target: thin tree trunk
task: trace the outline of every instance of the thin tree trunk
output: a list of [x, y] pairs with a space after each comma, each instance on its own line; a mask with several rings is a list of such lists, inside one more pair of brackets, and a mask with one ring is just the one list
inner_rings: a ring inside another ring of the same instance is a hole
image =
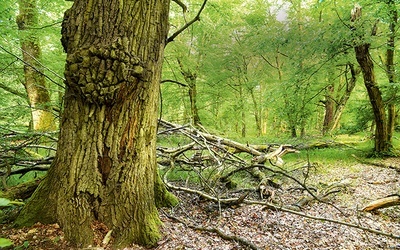
[[55, 158], [46, 178], [18, 217], [17, 224], [31, 224], [37, 221], [46, 223], [59, 222], [64, 231], [67, 239], [80, 248], [93, 244], [93, 232], [91, 227], [96, 223], [102, 223], [112, 230], [115, 247], [121, 249], [130, 244], [154, 245], [160, 237], [159, 228], [160, 222], [155, 203], [163, 204], [155, 198], [171, 198], [163, 187], [157, 174], [156, 155], [156, 139], [159, 87], [163, 54], [168, 28], [169, 0], [129, 1], [121, 1], [116, 5], [114, 1], [104, 0], [76, 0], [72, 8], [65, 13], [62, 32], [62, 42], [68, 56], [65, 69], [66, 83], [65, 106], [63, 115], [58, 148]]
[[[398, 14], [396, 5], [394, 0], [389, 0], [385, 3], [387, 3], [389, 11], [390, 22], [389, 25], [389, 31], [390, 29], [389, 36], [387, 41], [386, 60], [386, 72], [390, 86], [394, 85], [396, 82], [396, 77], [394, 60], [395, 52], [395, 44], [397, 24]], [[396, 89], [391, 89], [390, 97], [388, 107], [388, 121], [387, 125], [388, 139], [387, 139], [390, 144], [392, 144], [392, 138], [394, 131], [395, 127], [396, 113], [396, 109], [394, 101], [396, 98]]]
[[19, 14], [17, 17], [17, 23], [19, 31], [20, 42], [23, 55], [23, 59], [26, 64], [24, 66], [24, 77], [25, 79], [23, 83], [28, 97], [28, 102], [31, 108], [32, 126], [32, 130], [47, 131], [55, 130], [57, 121], [52, 112], [50, 95], [46, 85], [45, 76], [44, 78], [42, 67], [40, 63], [41, 51], [38, 37], [37, 37], [33, 28], [37, 27], [38, 23], [38, 13], [36, 4], [36, 0], [19, 0]]
[[334, 120], [334, 106], [335, 106], [333, 94], [334, 94], [334, 85], [331, 85], [327, 87], [325, 97], [324, 103], [325, 111], [323, 126], [322, 134], [325, 135], [330, 131]]
[[197, 77], [196, 73], [193, 73], [189, 70], [185, 70], [180, 60], [178, 58], [178, 62], [181, 69], [181, 74], [182, 74], [189, 89], [188, 91], [190, 103], [190, 107], [191, 119], [193, 123], [194, 127], [195, 126], [201, 125], [201, 122], [200, 117], [198, 112], [197, 101], [197, 90], [196, 81]]
[[256, 98], [255, 99], [254, 89], [251, 89], [250, 92], [253, 104], [254, 111], [254, 116], [256, 124], [256, 130], [257, 136], [260, 136], [262, 132], [261, 123], [261, 109], [258, 104]]
[[361, 71], [359, 70], [361, 69], [354, 69], [354, 65], [350, 64], [347, 64], [346, 67], [348, 67], [350, 71], [351, 75], [351, 78], [349, 79], [348, 80], [346, 76], [346, 86], [344, 91], [336, 105], [336, 107], [334, 113], [332, 124], [330, 128], [330, 132], [331, 132], [337, 128], [339, 124], [340, 119], [344, 109], [349, 99], [351, 94], [355, 87], [357, 79], [357, 77]]

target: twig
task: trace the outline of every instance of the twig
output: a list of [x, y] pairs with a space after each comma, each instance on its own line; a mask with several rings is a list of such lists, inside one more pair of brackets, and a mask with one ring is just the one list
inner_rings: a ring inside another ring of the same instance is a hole
[[[249, 205], [264, 205], [266, 209], [278, 210], [279, 211], [286, 212], [307, 218], [311, 219], [325, 222], [329, 222], [346, 226], [362, 230], [368, 232], [396, 239], [400, 239], [400, 235], [397, 235], [388, 233], [354, 224], [332, 219], [321, 217], [313, 216], [300, 212], [280, 206], [267, 202], [263, 202], [244, 199], [242, 203]], [[194, 190], [189, 188], [178, 187], [166, 182], [166, 185], [170, 188], [181, 191], [197, 194], [206, 199], [216, 202], [218, 201], [218, 199], [212, 196], [198, 190]], [[230, 204], [239, 199], [233, 198], [228, 198], [226, 199], [219, 199], [219, 201], [224, 204]]]
[[260, 164], [255, 164], [255, 166], [265, 169], [274, 173], [280, 174], [294, 181], [307, 191], [307, 193], [311, 195], [314, 199], [322, 203], [329, 205], [333, 207], [337, 210], [344, 215], [345, 215], [343, 211], [333, 204], [329, 202], [325, 201], [321, 199], [316, 195], [305, 185], [303, 183], [292, 176], [288, 174], [284, 171], [279, 170], [275, 170], [264, 165]]
[[203, 227], [195, 225], [190, 224], [185, 221], [184, 220], [168, 214], [164, 212], [165, 215], [169, 218], [179, 222], [180, 223], [185, 225], [186, 226], [195, 230], [202, 231], [210, 232], [211, 233], [215, 233], [225, 240], [233, 241], [237, 242], [243, 246], [248, 247], [255, 250], [259, 250], [260, 248], [248, 240], [244, 238], [234, 235], [229, 235], [225, 233], [221, 230], [217, 228], [213, 227]]
[[329, 222], [346, 226], [362, 230], [368, 232], [396, 239], [400, 239], [400, 235], [398, 235], [387, 233], [377, 230], [350, 223], [345, 222], [337, 220], [327, 218], [308, 215], [304, 213], [285, 208], [281, 206], [277, 206], [273, 204], [265, 202], [259, 202], [246, 200], [242, 202], [245, 204], [254, 205], [256, 204], [261, 205], [266, 205], [265, 209], [280, 210], [278, 211], [286, 212], [300, 216], [307, 218], [324, 222]]

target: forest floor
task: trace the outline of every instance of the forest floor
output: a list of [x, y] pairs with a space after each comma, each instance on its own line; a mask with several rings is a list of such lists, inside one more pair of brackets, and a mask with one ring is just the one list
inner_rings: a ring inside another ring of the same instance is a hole
[[[174, 193], [178, 196], [181, 202], [176, 208], [160, 210], [160, 215], [163, 222], [163, 237], [153, 249], [252, 249], [308, 249], [400, 249], [400, 240], [374, 233], [366, 232], [360, 229], [325, 221], [316, 220], [290, 213], [272, 209], [268, 209], [262, 205], [241, 205], [234, 207], [220, 208], [213, 203], [194, 195], [180, 191]], [[398, 236], [400, 232], [400, 206], [395, 206], [383, 209], [373, 213], [360, 212], [361, 208], [373, 200], [398, 193], [400, 189], [400, 174], [393, 169], [359, 164], [348, 168], [339, 164], [327, 167], [322, 174], [317, 174], [310, 176], [308, 183], [320, 185], [343, 181], [349, 184], [345, 190], [331, 197], [330, 201], [335, 207], [326, 203], [312, 202], [302, 208], [302, 212], [308, 215], [326, 218], [348, 223]], [[58, 225], [43, 225], [37, 224], [30, 228], [16, 229], [11, 228], [7, 225], [0, 225], [0, 237], [10, 238], [19, 249], [72, 249], [64, 239], [63, 233]], [[302, 193], [292, 188], [294, 184], [287, 183], [280, 189], [276, 190], [273, 199], [282, 204], [292, 204]], [[105, 234], [98, 234], [98, 245], [87, 249], [113, 249], [110, 247], [100, 247]], [[384, 161], [400, 167], [400, 159], [392, 158]], [[147, 249], [137, 246], [133, 246], [128, 249]]]

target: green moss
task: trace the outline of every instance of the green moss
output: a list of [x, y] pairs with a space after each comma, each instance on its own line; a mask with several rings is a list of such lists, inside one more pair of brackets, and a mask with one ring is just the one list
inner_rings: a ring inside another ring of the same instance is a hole
[[169, 207], [176, 206], [179, 202], [175, 195], [174, 195], [167, 190], [158, 173], [157, 171], [157, 175], [154, 187], [155, 201], [157, 209], [158, 208], [165, 207]]

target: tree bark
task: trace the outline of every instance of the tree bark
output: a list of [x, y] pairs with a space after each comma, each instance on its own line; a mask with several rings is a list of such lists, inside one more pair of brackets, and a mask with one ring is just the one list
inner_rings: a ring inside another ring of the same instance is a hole
[[[363, 37], [360, 38], [362, 42], [354, 46], [355, 53], [357, 61], [361, 68], [363, 74], [364, 82], [367, 91], [374, 115], [375, 127], [375, 142], [374, 151], [379, 154], [386, 153], [390, 150], [390, 143], [388, 140], [387, 126], [387, 122], [384, 104], [381, 92], [377, 83], [374, 70], [374, 65], [369, 51], [370, 45], [369, 43], [363, 41]], [[352, 11], [352, 22], [358, 22], [361, 15], [361, 7], [357, 4]], [[353, 30], [358, 29], [353, 25]]]
[[368, 93], [369, 99], [373, 109], [375, 125], [375, 145], [374, 149], [376, 153], [384, 153], [389, 151], [389, 144], [387, 133], [387, 124], [386, 115], [385, 111], [384, 104], [381, 92], [377, 84], [374, 71], [374, 67], [369, 50], [370, 44], [363, 44], [355, 46], [356, 58], [360, 66], [363, 73], [364, 83]]
[[197, 74], [192, 72], [188, 69], [189, 70], [185, 70], [183, 65], [179, 59], [178, 58], [178, 63], [181, 69], [181, 73], [183, 76], [187, 85], [189, 90], [188, 91], [190, 103], [191, 120], [192, 120], [194, 126], [202, 125], [201, 124], [201, 122], [200, 117], [198, 112], [197, 101], [197, 88], [196, 84]]
[[358, 76], [361, 71], [359, 68], [355, 69], [353, 64], [349, 63], [346, 66], [346, 71], [350, 71], [351, 76], [349, 80], [346, 75], [346, 80], [345, 84], [346, 84], [344, 92], [341, 96], [339, 100], [337, 102], [334, 114], [332, 125], [329, 130], [332, 131], [338, 127], [340, 119], [347, 102], [349, 99], [351, 94], [355, 87], [357, 79]]
[[[388, 8], [390, 21], [389, 24], [389, 34], [387, 42], [386, 58], [386, 62], [385, 64], [386, 68], [386, 72], [390, 86], [395, 85], [396, 81], [396, 76], [394, 59], [395, 53], [395, 44], [397, 24], [398, 14], [396, 4], [394, 0], [386, 1]], [[396, 114], [396, 108], [395, 104], [396, 94], [397, 90], [390, 87], [390, 97], [388, 107], [388, 116], [387, 129], [388, 133], [387, 134], [388, 138], [387, 139], [390, 144], [392, 144], [392, 137], [394, 133], [395, 128]]]
[[80, 248], [93, 244], [93, 234], [91, 226], [94, 222], [104, 223], [112, 232], [115, 248], [122, 248], [132, 243], [136, 243], [147, 246], [155, 244], [160, 236], [159, 229], [160, 221], [155, 204], [165, 204], [169, 201], [156, 201], [156, 197], [174, 202], [174, 198], [168, 194], [157, 173], [156, 156], [156, 138], [159, 86], [164, 48], [168, 30], [169, 0], [128, 1], [92, 0], [87, 1], [75, 0], [71, 9], [65, 13], [62, 31], [62, 42], [67, 55], [65, 74], [66, 79], [65, 108], [63, 115], [57, 153], [47, 176], [19, 216], [17, 224], [31, 224], [37, 221], [46, 223], [59, 222], [64, 231], [67, 239]]
[[26, 64], [24, 66], [24, 75], [25, 79], [23, 83], [28, 97], [28, 102], [31, 108], [32, 124], [32, 129], [42, 131], [54, 131], [56, 128], [56, 121], [55, 117], [51, 111], [51, 101], [49, 92], [47, 88], [45, 78], [42, 71], [42, 67], [40, 63], [41, 51], [38, 37], [36, 36], [34, 28], [38, 25], [38, 13], [36, 5], [37, 0], [19, 0], [19, 14], [16, 21], [19, 29], [20, 42], [23, 55], [23, 59]]
[[322, 134], [325, 135], [329, 132], [333, 124], [334, 114], [334, 105], [335, 107], [333, 94], [335, 88], [333, 84], [329, 86], [328, 86], [326, 90], [325, 98], [324, 102], [325, 112], [323, 126]]

